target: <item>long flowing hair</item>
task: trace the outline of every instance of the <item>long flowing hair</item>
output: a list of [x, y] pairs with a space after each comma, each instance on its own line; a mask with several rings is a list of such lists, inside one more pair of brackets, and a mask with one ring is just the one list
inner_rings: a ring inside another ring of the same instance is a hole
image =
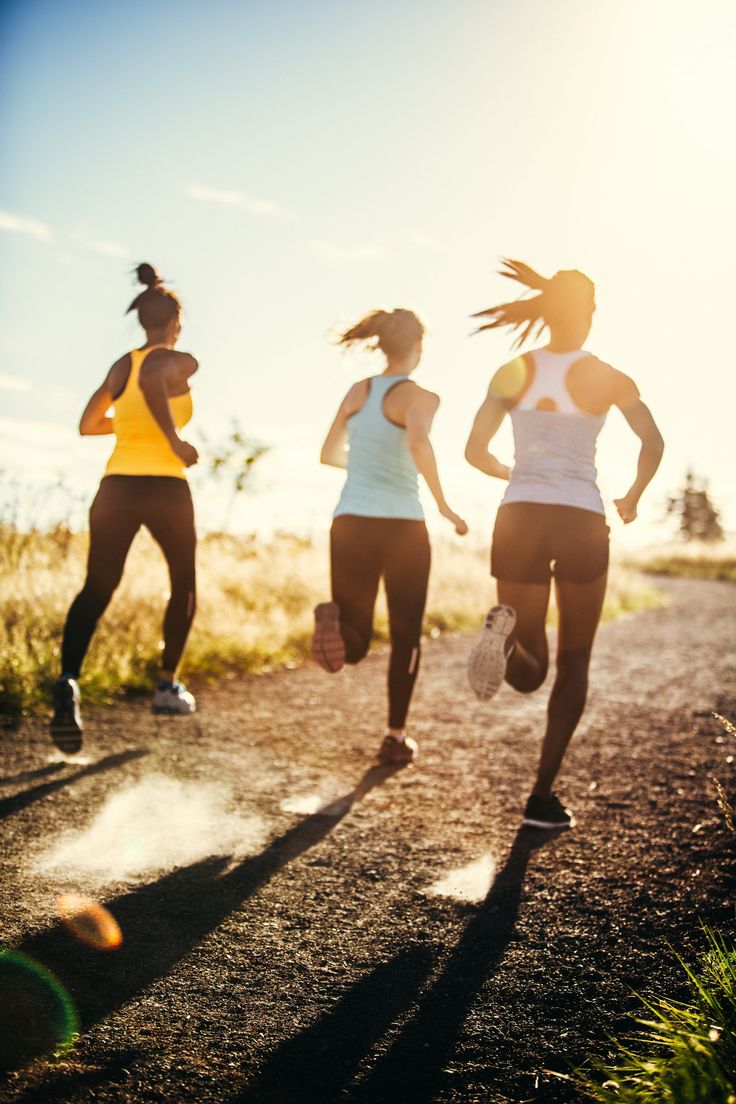
[[561, 270], [550, 278], [544, 277], [523, 262], [504, 258], [499, 274], [523, 285], [526, 290], [532, 290], [539, 293], [529, 298], [521, 297], [513, 301], [497, 305], [475, 313], [470, 317], [490, 319], [474, 332], [507, 327], [516, 333], [514, 348], [521, 346], [532, 335], [537, 339], [546, 326], [568, 319], [592, 310], [595, 304], [595, 285], [586, 275], [576, 270]]

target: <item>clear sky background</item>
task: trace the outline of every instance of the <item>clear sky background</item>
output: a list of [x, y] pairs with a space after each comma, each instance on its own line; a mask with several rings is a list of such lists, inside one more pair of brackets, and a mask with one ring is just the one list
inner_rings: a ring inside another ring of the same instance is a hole
[[[187, 306], [181, 345], [200, 358], [193, 432], [222, 438], [235, 416], [245, 430], [272, 446], [253, 495], [240, 506], [236, 523], [245, 528], [325, 528], [342, 478], [316, 463], [321, 439], [350, 380], [382, 367], [379, 358], [336, 351], [329, 334], [376, 306], [411, 306], [428, 324], [425, 358], [417, 378], [443, 396], [434, 439], [452, 504], [486, 536], [502, 487], [468, 468], [462, 459], [465, 437], [494, 368], [508, 359], [509, 339], [497, 334], [470, 338], [469, 314], [508, 295], [509, 285], [495, 274], [499, 254], [521, 258], [548, 275], [563, 267], [580, 267], [596, 281], [599, 307], [588, 347], [634, 377], [665, 434], [667, 455], [635, 526], [618, 536], [630, 545], [657, 535], [667, 492], [681, 484], [687, 466], [706, 478], [730, 528], [736, 528], [735, 371], [730, 325], [734, 314], [736, 5], [728, 0], [373, 0], [130, 0], [116, 5], [80, 0], [6, 0], [0, 8], [0, 439], [0, 466], [20, 479], [45, 488], [61, 473], [87, 501], [96, 487], [110, 442], [76, 437], [79, 412], [113, 360], [141, 340], [137, 324], [123, 313], [134, 293], [131, 265], [149, 259], [170, 280]], [[635, 470], [636, 442], [617, 413], [611, 414], [599, 450], [600, 483], [607, 502], [627, 489]], [[222, 499], [199, 479], [199, 513], [211, 525], [221, 521]], [[510, 433], [503, 431], [497, 452], [511, 459]]]

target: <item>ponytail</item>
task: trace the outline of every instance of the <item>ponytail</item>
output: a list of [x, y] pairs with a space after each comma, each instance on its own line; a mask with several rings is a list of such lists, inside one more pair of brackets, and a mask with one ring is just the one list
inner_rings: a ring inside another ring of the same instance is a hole
[[414, 312], [403, 308], [398, 308], [392, 311], [376, 310], [365, 316], [356, 324], [340, 335], [337, 343], [343, 346], [349, 346], [359, 342], [367, 342], [370, 349], [380, 349], [386, 356], [405, 357], [422, 337], [424, 332], [424, 325]]
[[525, 289], [535, 290], [540, 293], [528, 299], [522, 298], [475, 313], [470, 317], [491, 319], [474, 332], [506, 327], [518, 332], [513, 347], [520, 347], [533, 333], [536, 339], [552, 321], [592, 309], [594, 305], [595, 286], [589, 278], [577, 270], [560, 271], [551, 278], [542, 276], [526, 264], [515, 260], [503, 259], [499, 274], [522, 284]]
[[181, 312], [181, 303], [175, 293], [165, 287], [162, 278], [151, 264], [144, 262], [136, 267], [135, 274], [139, 283], [144, 285], [144, 290], [137, 295], [127, 309], [126, 314], [136, 310], [141, 325], [147, 332], [165, 327], [178, 318]]

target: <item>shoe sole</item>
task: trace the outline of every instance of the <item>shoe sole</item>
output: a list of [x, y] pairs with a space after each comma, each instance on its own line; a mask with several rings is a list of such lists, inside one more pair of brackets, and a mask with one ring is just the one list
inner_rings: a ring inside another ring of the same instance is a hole
[[569, 821], [559, 822], [547, 822], [525, 817], [522, 821], [522, 827], [526, 827], [547, 830], [552, 830], [562, 828], [571, 828], [575, 826], [575, 821], [573, 817]]
[[505, 649], [507, 638], [513, 630], [516, 620], [515, 612], [508, 607], [499, 607], [494, 614], [491, 624], [483, 627], [480, 639], [469, 655], [467, 663], [467, 675], [469, 684], [480, 701], [488, 701], [496, 694], [504, 680], [508, 659]]
[[341, 670], [345, 663], [345, 645], [339, 629], [339, 609], [335, 603], [320, 603], [314, 609], [315, 625], [311, 646], [312, 656], [319, 666], [329, 673], [336, 673]]
[[79, 706], [79, 697], [75, 696], [70, 685], [54, 688], [54, 712], [49, 725], [50, 736], [54, 745], [64, 754], [75, 754], [81, 750], [83, 739], [83, 726], [78, 712]]
[[53, 744], [64, 754], [75, 754], [81, 750], [83, 741], [82, 730], [73, 722], [56, 722], [52, 721], [50, 727], [50, 733]]

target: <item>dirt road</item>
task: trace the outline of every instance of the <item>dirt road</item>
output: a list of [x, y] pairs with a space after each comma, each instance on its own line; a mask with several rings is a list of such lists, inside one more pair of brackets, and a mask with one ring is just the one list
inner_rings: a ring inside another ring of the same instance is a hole
[[[594, 660], [590, 701], [558, 789], [577, 814], [578, 828], [552, 839], [516, 830], [538, 751], [546, 694], [523, 698], [506, 687], [489, 707], [473, 700], [463, 682], [467, 637], [428, 642], [411, 720], [422, 753], [417, 766], [393, 773], [370, 764], [382, 733], [386, 658], [380, 654], [332, 679], [311, 667], [199, 688], [200, 712], [189, 721], [152, 719], [142, 701], [87, 713], [86, 761], [54, 762], [42, 724], [4, 735], [1, 799], [3, 941], [53, 973], [58, 987], [42, 1001], [37, 989], [49, 983], [14, 966], [12, 1011], [1, 1034], [5, 1065], [11, 1066], [0, 1101], [57, 1101], [390, 1102], [562, 1101], [575, 1099], [568, 1085], [547, 1073], [606, 1050], [605, 1035], [624, 1026], [634, 990], [678, 992], [680, 975], [665, 942], [684, 950], [701, 947], [696, 918], [726, 922], [732, 915], [731, 849], [713, 798], [712, 776], [731, 783], [736, 746], [709, 713], [734, 706], [736, 586], [676, 580], [662, 583], [671, 605], [601, 628]], [[92, 949], [54, 920], [54, 897], [65, 890], [86, 893], [104, 901], [123, 931], [117, 950]], [[75, 1021], [66, 994], [76, 1010], [79, 1039], [60, 1061], [29, 1060]]]

